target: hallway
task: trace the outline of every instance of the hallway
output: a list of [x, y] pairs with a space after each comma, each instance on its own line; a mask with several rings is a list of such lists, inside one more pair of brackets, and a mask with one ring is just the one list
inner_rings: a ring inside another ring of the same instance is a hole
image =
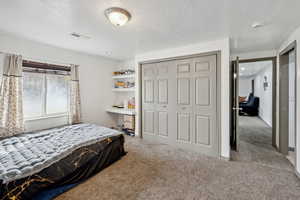
[[232, 151], [232, 160], [237, 161], [249, 162], [258, 164], [269, 167], [291, 171], [294, 171], [292, 164], [287, 160], [285, 156], [277, 152], [275, 148], [272, 145], [272, 128], [267, 125], [264, 121], [257, 117], [240, 116], [239, 121], [240, 148], [238, 152]]

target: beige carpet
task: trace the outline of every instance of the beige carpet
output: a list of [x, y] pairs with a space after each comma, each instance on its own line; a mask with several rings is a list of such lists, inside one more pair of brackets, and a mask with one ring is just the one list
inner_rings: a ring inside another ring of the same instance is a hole
[[[265, 155], [271, 156], [266, 163], [260, 161], [264, 159], [259, 156], [248, 156], [245, 160], [229, 162], [206, 157], [195, 153], [173, 148], [167, 145], [162, 145], [145, 142], [137, 138], [126, 137], [126, 149], [129, 153], [119, 161], [112, 165], [82, 184], [58, 197], [56, 200], [137, 200], [202, 200], [210, 199], [247, 200], [251, 199], [256, 200], [300, 200], [300, 181], [294, 174], [287, 160], [279, 160], [287, 163], [277, 166], [273, 166], [272, 163], [276, 163], [277, 156], [273, 156], [267, 149]], [[246, 155], [255, 155], [255, 153], [248, 153]]]
[[267, 125], [264, 121], [257, 117], [240, 117], [239, 120], [240, 145], [240, 149], [238, 153], [232, 152], [233, 160], [237, 161], [257, 163], [263, 165], [275, 168], [293, 171], [294, 169], [290, 162], [289, 162], [285, 156], [277, 152], [275, 148], [272, 145], [272, 128]]

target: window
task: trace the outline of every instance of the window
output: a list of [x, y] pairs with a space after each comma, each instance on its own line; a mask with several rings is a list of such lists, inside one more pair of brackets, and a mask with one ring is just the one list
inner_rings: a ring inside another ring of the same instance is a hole
[[33, 73], [23, 73], [23, 106], [24, 118], [32, 118], [42, 116], [43, 112], [43, 104], [44, 84], [44, 76], [43, 74]]
[[46, 78], [47, 82], [46, 107], [46, 112], [47, 114], [66, 113], [68, 112], [68, 95], [69, 91], [68, 87], [68, 83], [65, 76], [59, 75], [47, 75]]
[[59, 115], [68, 115], [69, 88], [68, 77], [63, 75], [48, 74], [44, 73], [23, 72], [23, 110], [25, 119], [30, 119], [47, 117]]

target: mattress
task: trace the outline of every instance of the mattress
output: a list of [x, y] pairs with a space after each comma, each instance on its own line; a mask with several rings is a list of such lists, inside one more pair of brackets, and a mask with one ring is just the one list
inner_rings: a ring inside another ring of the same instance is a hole
[[5, 139], [0, 141], [0, 179], [1, 183], [0, 194], [0, 199], [30, 199], [40, 191], [53, 187], [80, 182], [88, 178], [122, 157], [125, 154], [124, 149], [124, 137], [118, 131], [103, 127], [91, 124], [77, 124], [79, 125], [68, 126], [39, 132], [30, 134], [23, 134], [19, 136]]

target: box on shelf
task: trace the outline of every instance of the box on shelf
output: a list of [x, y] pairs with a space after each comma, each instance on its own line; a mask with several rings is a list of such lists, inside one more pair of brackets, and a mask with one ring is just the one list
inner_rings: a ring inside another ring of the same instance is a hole
[[121, 70], [113, 72], [113, 75], [116, 76], [121, 75], [125, 75], [134, 74], [135, 72], [136, 71], [129, 69], [125, 69], [127, 70]]
[[114, 87], [117, 88], [131, 88], [135, 87], [135, 82], [133, 81], [123, 81], [117, 80], [119, 81], [115, 81]]
[[130, 99], [129, 100], [127, 104], [127, 108], [130, 109], [135, 109], [135, 97], [134, 97]]
[[135, 118], [134, 116], [124, 115], [124, 127], [125, 129], [129, 129], [134, 130], [135, 128]]

